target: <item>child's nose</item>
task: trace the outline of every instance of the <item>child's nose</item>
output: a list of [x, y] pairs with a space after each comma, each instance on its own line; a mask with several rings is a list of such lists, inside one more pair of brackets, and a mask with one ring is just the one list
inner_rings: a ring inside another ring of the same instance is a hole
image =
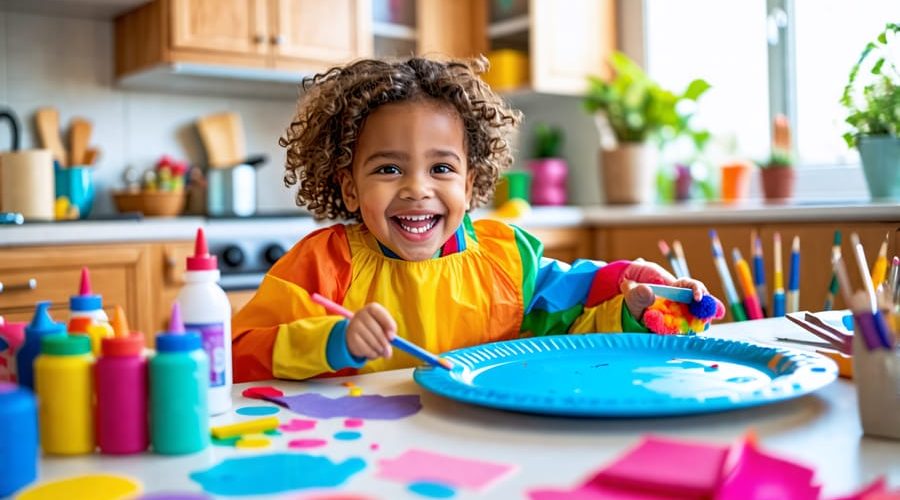
[[430, 180], [427, 176], [414, 174], [407, 176], [401, 189], [401, 198], [417, 200], [429, 198], [433, 191]]

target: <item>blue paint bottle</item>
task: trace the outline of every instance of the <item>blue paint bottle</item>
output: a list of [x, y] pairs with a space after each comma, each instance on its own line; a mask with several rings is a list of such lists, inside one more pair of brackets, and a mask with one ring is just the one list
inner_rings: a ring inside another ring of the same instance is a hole
[[38, 455], [37, 414], [35, 399], [30, 391], [10, 383], [0, 382], [0, 445], [0, 493], [0, 497], [10, 496], [19, 489], [36, 480]]
[[156, 453], [173, 455], [193, 453], [205, 449], [209, 443], [208, 389], [209, 385], [209, 360], [203, 349], [200, 333], [193, 331], [185, 332], [176, 303], [173, 310], [169, 331], [158, 335], [156, 339], [156, 355], [149, 361], [151, 445]]
[[16, 355], [16, 362], [19, 384], [30, 389], [34, 390], [34, 370], [33, 365], [35, 358], [41, 353], [41, 339], [48, 335], [66, 335], [66, 325], [61, 322], [54, 322], [48, 311], [51, 301], [37, 302], [35, 313], [31, 322], [25, 329], [25, 341], [21, 348]]

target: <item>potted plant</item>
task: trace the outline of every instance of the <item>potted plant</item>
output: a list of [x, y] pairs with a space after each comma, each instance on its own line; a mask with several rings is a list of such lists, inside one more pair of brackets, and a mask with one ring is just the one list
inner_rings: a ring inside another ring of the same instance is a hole
[[761, 167], [760, 172], [762, 186], [765, 199], [770, 200], [787, 200], [793, 195], [795, 176], [792, 157], [790, 126], [787, 117], [779, 114], [774, 118], [773, 127], [772, 152], [768, 161], [759, 163]]
[[532, 173], [531, 202], [536, 205], [563, 205], [567, 202], [566, 187], [568, 168], [566, 160], [562, 158], [560, 153], [564, 138], [562, 128], [539, 122], [534, 129], [534, 142], [533, 159], [529, 161], [528, 166]]
[[[900, 73], [894, 61], [890, 60], [889, 41], [897, 39], [900, 25], [889, 23], [873, 42], [867, 44], [855, 65], [851, 69], [848, 82], [844, 89], [840, 101], [848, 110], [846, 121], [852, 129], [843, 135], [849, 147], [855, 147], [859, 149], [866, 181], [872, 198], [885, 198], [900, 199], [900, 101]], [[867, 75], [868, 80], [863, 83], [861, 75]]]
[[676, 94], [663, 88], [651, 79], [636, 63], [620, 52], [614, 52], [609, 60], [614, 76], [608, 80], [595, 77], [589, 77], [589, 88], [584, 100], [586, 109], [595, 116], [601, 143], [601, 176], [607, 203], [644, 203], [653, 201], [658, 146], [649, 143], [651, 139], [665, 139], [683, 135], [697, 135], [696, 140], [704, 140], [701, 135], [709, 136], [705, 131], [693, 131], [688, 124], [692, 114], [688, 103], [695, 102], [710, 86], [702, 79], [693, 80], [681, 94]]

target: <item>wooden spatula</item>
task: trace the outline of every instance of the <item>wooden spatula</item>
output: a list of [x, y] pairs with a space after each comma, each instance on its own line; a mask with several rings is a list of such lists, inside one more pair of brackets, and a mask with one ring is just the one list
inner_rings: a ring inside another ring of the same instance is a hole
[[35, 116], [36, 124], [42, 147], [51, 150], [54, 158], [63, 166], [68, 166], [68, 155], [61, 139], [59, 121], [59, 114], [57, 109], [52, 107], [45, 107], [37, 110]]
[[70, 157], [71, 165], [81, 165], [85, 164], [85, 154], [88, 149], [90, 138], [92, 131], [92, 126], [91, 122], [83, 118], [77, 117], [72, 119], [69, 131]]
[[243, 162], [246, 156], [245, 140], [240, 115], [230, 112], [225, 112], [199, 118], [197, 122], [197, 127], [206, 151], [209, 166], [215, 168], [224, 168], [233, 166]]

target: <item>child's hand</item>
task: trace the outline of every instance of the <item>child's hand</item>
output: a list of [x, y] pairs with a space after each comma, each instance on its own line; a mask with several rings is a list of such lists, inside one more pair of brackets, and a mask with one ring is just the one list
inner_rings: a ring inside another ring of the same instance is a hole
[[676, 279], [673, 275], [657, 264], [649, 262], [634, 262], [627, 267], [623, 273], [620, 283], [620, 289], [624, 296], [624, 300], [629, 312], [636, 320], [640, 321], [645, 309], [654, 303], [655, 295], [650, 288], [643, 283], [668, 285], [692, 289], [695, 301], [701, 300], [708, 292], [704, 284], [700, 281], [689, 278], [682, 278]]
[[370, 359], [375, 359], [381, 357], [389, 358], [393, 354], [390, 342], [396, 335], [397, 325], [390, 313], [381, 305], [373, 302], [368, 304], [354, 314], [347, 327], [346, 334], [346, 339], [348, 350], [353, 356]]

